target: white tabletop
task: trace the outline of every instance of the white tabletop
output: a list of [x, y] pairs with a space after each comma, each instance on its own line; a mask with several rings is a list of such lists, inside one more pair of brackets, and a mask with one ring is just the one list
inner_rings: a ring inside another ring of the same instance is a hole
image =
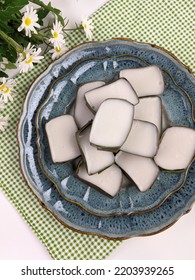
[[[184, 216], [170, 228], [165, 231], [155, 235], [147, 237], [135, 237], [124, 241], [106, 258], [110, 260], [123, 259], [135, 260], [160, 259], [168, 260], [171, 259], [190, 259], [195, 260], [195, 207], [193, 207], [190, 213]], [[39, 260], [37, 259], [47, 260], [51, 259], [51, 257], [42, 243], [38, 239], [20, 215], [7, 199], [1, 191], [0, 194], [0, 259], [3, 260], [15, 259], [22, 260]], [[89, 15], [96, 10], [107, 1], [105, 0], [98, 0], [94, 1], [88, 0], [66, 0], [62, 1], [58, 0], [51, 0], [52, 4], [62, 10], [63, 15], [69, 19], [71, 25], [81, 20], [82, 16]], [[50, 2], [45, 0], [44, 2]]]

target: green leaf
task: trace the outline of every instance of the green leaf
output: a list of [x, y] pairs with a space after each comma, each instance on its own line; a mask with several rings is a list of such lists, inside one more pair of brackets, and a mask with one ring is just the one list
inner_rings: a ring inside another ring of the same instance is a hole
[[39, 8], [37, 11], [38, 19], [39, 17], [38, 23], [41, 25], [43, 25], [43, 20], [48, 14], [49, 12], [50, 11], [43, 8]]
[[62, 16], [60, 15], [61, 11], [59, 9], [55, 8], [54, 9], [51, 5], [51, 2], [49, 2], [47, 6], [48, 6], [49, 10], [55, 14], [56, 14], [56, 15], [58, 19], [62, 25], [63, 27], [64, 25], [64, 20]]
[[49, 11], [43, 8], [39, 8], [37, 11], [37, 12], [39, 19], [43, 19], [48, 15]]
[[12, 15], [8, 15], [2, 11], [0, 11], [0, 16], [1, 22], [5, 23], [5, 24], [10, 21], [12, 17], [10, 16]]
[[47, 5], [42, 2], [43, 1], [37, 0], [32, 0], [31, 2], [36, 4], [40, 6], [49, 11], [53, 12], [55, 15], [56, 13], [56, 15], [58, 19], [64, 27], [64, 21], [62, 16], [60, 15], [61, 11], [58, 9], [54, 8], [51, 6], [51, 2], [50, 1]]
[[15, 64], [10, 62], [9, 63], [5, 65], [6, 69], [16, 69], [17, 68]]
[[3, 2], [5, 2], [1, 4], [1, 3], [0, 4], [0, 8], [4, 8], [5, 9], [6, 7], [10, 7], [14, 8], [20, 6], [21, 8], [28, 4], [30, 2], [27, 0], [13, 0], [15, 1], [11, 0], [1, 0], [0, 2]]
[[14, 28], [12, 28], [9, 26], [7, 25], [9, 24], [5, 24], [1, 19], [0, 17], [0, 29], [3, 31], [8, 34], [13, 33], [14, 33]]
[[1, 61], [3, 57], [6, 57], [7, 50], [8, 46], [7, 48], [7, 43], [0, 39], [0, 59]]
[[8, 48], [6, 53], [6, 57], [11, 63], [15, 63], [17, 59], [17, 53], [14, 48], [9, 45], [8, 44]]
[[51, 6], [51, 2], [49, 2], [48, 5], [53, 12], [57, 15], [58, 15], [62, 12], [58, 9], [56, 8], [54, 8]]
[[17, 43], [23, 46], [24, 47], [26, 47], [27, 46], [29, 42], [29, 38], [24, 35], [23, 33], [15, 32], [12, 37], [16, 42], [17, 40]]
[[58, 15], [58, 19], [64, 28], [64, 20], [62, 16], [60, 15]]
[[7, 79], [8, 75], [6, 73], [0, 70], [0, 77], [6, 77]]
[[56, 15], [58, 19], [62, 25], [63, 27], [64, 25], [64, 20], [62, 16], [60, 15], [61, 11], [59, 9], [55, 8], [54, 9], [51, 5], [51, 2], [49, 2], [48, 6], [50, 3], [50, 8], [53, 13], [56, 14]]
[[5, 23], [9, 22], [11, 19], [15, 19], [16, 18], [15, 15], [17, 13], [26, 5], [27, 5], [29, 1], [27, 0], [14, 0], [14, 4], [12, 0], [5, 0], [5, 3], [2, 5], [1, 3], [0, 10], [0, 19]]

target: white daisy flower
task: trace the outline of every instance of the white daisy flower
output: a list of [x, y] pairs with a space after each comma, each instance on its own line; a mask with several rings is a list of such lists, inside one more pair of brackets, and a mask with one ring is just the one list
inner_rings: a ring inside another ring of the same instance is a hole
[[53, 37], [49, 39], [49, 43], [50, 42], [54, 45], [54, 49], [56, 47], [61, 47], [61, 45], [65, 44], [64, 35], [63, 36], [62, 26], [60, 22], [56, 20], [54, 24], [53, 22], [53, 29], [51, 30], [52, 36]]
[[4, 78], [2, 78], [2, 83], [0, 85], [0, 99], [4, 101], [6, 104], [10, 99], [10, 101], [14, 101], [13, 100], [12, 94], [15, 92], [13, 88], [16, 84], [15, 80], [14, 79], [10, 79], [6, 81], [6, 79]]
[[56, 47], [48, 52], [52, 53], [52, 59], [54, 60], [60, 56], [69, 49], [64, 45], [63, 46], [59, 47], [61, 46], [57, 47]]
[[4, 131], [6, 126], [8, 125], [8, 116], [6, 116], [4, 117], [0, 115], [0, 131]]
[[84, 31], [86, 35], [86, 37], [90, 40], [92, 40], [93, 35], [92, 32], [93, 29], [92, 20], [87, 18], [86, 16], [85, 18], [83, 18], [81, 23], [84, 29]]
[[36, 63], [40, 63], [40, 60], [44, 58], [44, 56], [40, 56], [39, 54], [41, 53], [41, 48], [36, 49], [38, 50], [34, 49], [33, 49], [25, 54], [25, 58], [21, 61], [19, 62], [18, 66], [20, 70], [20, 73], [25, 72], [27, 72], [33, 68], [35, 66], [32, 64]]
[[19, 32], [25, 29], [25, 32], [26, 36], [31, 37], [31, 32], [35, 32], [33, 33], [37, 34], [37, 32], [35, 28], [40, 28], [40, 25], [37, 23], [38, 19], [37, 11], [32, 8], [34, 7], [30, 7], [26, 6], [26, 11], [23, 16], [22, 19], [22, 23], [19, 27], [18, 30]]
[[32, 46], [30, 42], [25, 49], [24, 47], [24, 49], [22, 53], [18, 53], [18, 59], [16, 63], [17, 64], [24, 60], [25, 59], [27, 54], [34, 54], [32, 53], [36, 52], [36, 47], [35, 49], [33, 44]]

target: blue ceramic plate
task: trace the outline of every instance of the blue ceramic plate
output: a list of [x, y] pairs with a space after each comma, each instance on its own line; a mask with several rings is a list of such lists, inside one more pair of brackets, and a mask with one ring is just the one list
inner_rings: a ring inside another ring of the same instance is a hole
[[[44, 173], [56, 186], [62, 196], [67, 199], [81, 206], [86, 210], [96, 215], [108, 216], [109, 215], [121, 215], [133, 213], [150, 211], [158, 206], [172, 193], [180, 188], [183, 184], [186, 177], [187, 171], [171, 173], [162, 170], [158, 178], [150, 189], [143, 193], [134, 185], [125, 186], [114, 198], [110, 198], [85, 184], [75, 177], [75, 172], [74, 161], [66, 163], [57, 164], [52, 161], [47, 137], [45, 130], [45, 124], [50, 120], [69, 112], [72, 104], [75, 99], [79, 86], [87, 82], [101, 80], [108, 82], [118, 79], [120, 70], [127, 68], [137, 68], [146, 66], [150, 64], [158, 64], [162, 69], [166, 83], [166, 88], [161, 98], [163, 106], [171, 126], [185, 126], [193, 128], [194, 124], [192, 114], [192, 107], [186, 91], [175, 80], [175, 75], [172, 76], [169, 71], [170, 63], [168, 60], [161, 62], [160, 58], [161, 54], [151, 48], [149, 50], [145, 47], [142, 48], [146, 51], [139, 56], [137, 57], [138, 47], [132, 46], [121, 46], [119, 54], [116, 54], [115, 47], [110, 45], [109, 56], [105, 56], [104, 49], [100, 45], [96, 52], [92, 57], [80, 62], [69, 72], [56, 80], [51, 87], [48, 96], [39, 109], [37, 116], [37, 128], [39, 159], [40, 165]], [[150, 58], [146, 62], [145, 58], [146, 52]], [[97, 52], [100, 57], [93, 57]], [[123, 49], [123, 54], [121, 54], [121, 49]], [[167, 58], [167, 54], [162, 55]], [[151, 53], [153, 55], [151, 60]]]
[[[90, 214], [82, 208], [64, 199], [59, 193], [54, 185], [43, 172], [39, 165], [38, 158], [38, 150], [36, 142], [37, 133], [36, 130], [36, 116], [38, 108], [44, 101], [48, 95], [52, 84], [56, 78], [72, 73], [77, 70], [72, 77], [71, 84], [77, 92], [78, 85], [94, 79], [91, 69], [96, 66], [97, 60], [101, 60], [105, 57], [109, 58], [108, 62], [112, 64], [114, 69], [118, 68], [117, 61], [115, 62], [114, 57], [134, 55], [141, 58], [150, 64], [150, 59], [153, 60], [152, 64], [158, 64], [164, 70], [166, 64], [166, 69], [174, 79], [174, 84], [177, 83], [179, 89], [186, 91], [181, 97], [185, 102], [187, 109], [183, 112], [186, 116], [184, 125], [192, 127], [192, 119], [184, 112], [190, 110], [193, 115], [194, 93], [194, 79], [184, 67], [172, 57], [161, 50], [150, 46], [122, 40], [113, 40], [108, 42], [98, 43], [89, 43], [72, 50], [51, 65], [34, 83], [31, 87], [25, 101], [23, 111], [19, 125], [18, 136], [20, 148], [20, 158], [22, 171], [27, 182], [38, 198], [53, 215], [64, 224], [69, 227], [80, 232], [100, 235], [108, 238], [121, 239], [136, 235], [144, 235], [156, 233], [168, 227], [187, 211], [189, 210], [195, 198], [195, 162], [193, 162], [189, 168], [184, 185], [180, 190], [169, 196], [165, 202], [158, 208], [147, 213], [141, 214], [135, 214], [127, 216], [118, 216], [102, 217]], [[88, 71], [92, 74], [81, 75], [82, 70], [84, 72]], [[68, 172], [72, 172], [72, 167], [69, 163]], [[86, 61], [92, 64], [86, 69]], [[180, 120], [174, 112], [174, 118]], [[72, 185], [74, 182], [74, 177], [72, 176]], [[64, 186], [68, 185], [65, 179]], [[58, 82], [53, 86], [53, 90], [58, 83]], [[69, 93], [73, 97], [75, 93]], [[57, 170], [53, 169], [54, 175]], [[61, 82], [67, 81], [63, 78]], [[116, 212], [117, 207], [113, 208]], [[68, 174], [63, 177], [68, 177]], [[77, 183], [80, 188], [80, 183]], [[139, 195], [136, 199], [139, 200]]]

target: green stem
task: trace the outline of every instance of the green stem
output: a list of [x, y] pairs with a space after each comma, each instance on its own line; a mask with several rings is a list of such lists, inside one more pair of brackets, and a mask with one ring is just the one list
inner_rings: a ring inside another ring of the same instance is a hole
[[41, 1], [39, 0], [31, 0], [33, 1], [30, 0], [30, 2], [34, 3], [48, 10], [53, 11], [51, 6], [51, 9], [50, 6], [48, 6]]
[[44, 52], [44, 53], [48, 53], [47, 52], [50, 47], [50, 45], [45, 42], [46, 46], [46, 48]]
[[42, 41], [47, 38], [49, 37], [45, 34], [43, 33], [38, 32], [40, 33], [36, 34], [33, 34], [33, 37], [38, 40], [41, 41]]
[[14, 40], [1, 30], [0, 31], [0, 37], [10, 45], [18, 52], [23, 52], [23, 47]]
[[48, 26], [41, 28], [40, 27], [40, 31], [45, 30], [52, 28], [52, 25], [48, 25]]
[[47, 47], [52, 48], [54, 46], [52, 44], [48, 43], [45, 41], [44, 42], [46, 46], [47, 44]]

